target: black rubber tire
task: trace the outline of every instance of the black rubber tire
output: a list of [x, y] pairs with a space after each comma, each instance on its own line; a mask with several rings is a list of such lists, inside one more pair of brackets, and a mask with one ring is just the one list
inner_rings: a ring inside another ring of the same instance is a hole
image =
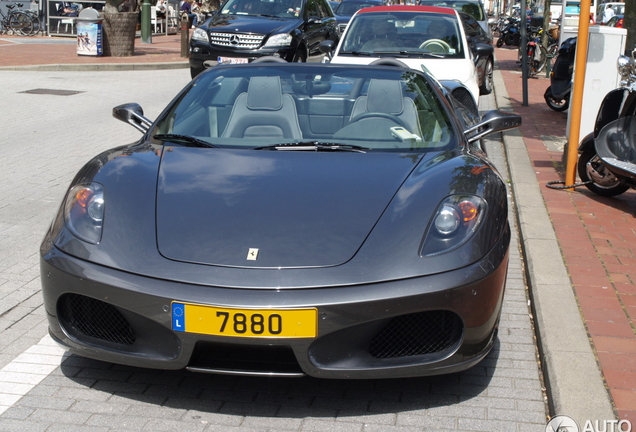
[[557, 99], [553, 96], [551, 90], [549, 86], [544, 94], [544, 98], [547, 105], [553, 110], [559, 112], [565, 111], [569, 108], [570, 96], [570, 92], [567, 93], [563, 99]]
[[306, 60], [306, 55], [303, 49], [301, 48], [299, 48], [294, 56], [293, 61], [293, 62], [298, 63], [305, 63], [307, 59]]
[[480, 95], [487, 95], [493, 92], [493, 60], [489, 59], [485, 67], [484, 74], [484, 79], [483, 83], [479, 86]]
[[[607, 170], [606, 168], [602, 167], [600, 163], [597, 164], [594, 160], [597, 156], [596, 152], [587, 150], [583, 152], [579, 157], [577, 165], [578, 174], [582, 182], [586, 182], [592, 180], [588, 175], [587, 168], [588, 163], [591, 163], [595, 165], [595, 169], [600, 170]], [[609, 197], [620, 195], [629, 189], [630, 187], [617, 181], [611, 185], [607, 186], [600, 185], [596, 183], [590, 183], [585, 185], [588, 189], [598, 195]]]
[[504, 42], [503, 37], [504, 36], [500, 36], [496, 43], [496, 45], [498, 48], [502, 47]]
[[205, 70], [205, 68], [203, 67], [192, 67], [191, 65], [190, 70], [192, 80], [194, 78]]

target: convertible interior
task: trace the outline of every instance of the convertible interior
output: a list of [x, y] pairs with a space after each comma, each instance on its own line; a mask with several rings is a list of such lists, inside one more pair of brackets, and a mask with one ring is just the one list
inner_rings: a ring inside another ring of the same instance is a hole
[[451, 131], [447, 115], [425, 80], [415, 75], [405, 80], [385, 77], [369, 78], [334, 74], [330, 76], [304, 73], [288, 74], [267, 74], [267, 68], [263, 68], [263, 74], [256, 76], [221, 76], [207, 83], [199, 83], [196, 90], [189, 92], [158, 125], [158, 132], [193, 136], [220, 146], [253, 147], [270, 144], [302, 141], [341, 142], [377, 149], [439, 148], [449, 143]]

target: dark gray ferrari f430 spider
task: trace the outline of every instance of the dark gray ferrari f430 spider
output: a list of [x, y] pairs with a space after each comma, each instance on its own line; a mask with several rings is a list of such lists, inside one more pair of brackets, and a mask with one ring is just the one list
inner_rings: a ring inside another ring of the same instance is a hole
[[480, 361], [494, 346], [504, 293], [510, 237], [506, 185], [479, 145], [484, 135], [518, 126], [522, 120], [516, 115], [491, 110], [480, 119], [455, 96], [468, 92], [457, 82], [439, 82], [425, 73], [395, 64], [369, 66], [259, 62], [242, 65], [220, 65], [203, 72], [180, 92], [154, 122], [146, 118], [138, 104], [116, 106], [114, 116], [135, 126], [144, 134], [138, 142], [110, 149], [90, 160], [75, 177], [41, 246], [41, 268], [44, 300], [52, 337], [74, 354], [105, 361], [150, 368], [252, 375], [340, 378], [391, 378], [439, 374], [465, 370]]

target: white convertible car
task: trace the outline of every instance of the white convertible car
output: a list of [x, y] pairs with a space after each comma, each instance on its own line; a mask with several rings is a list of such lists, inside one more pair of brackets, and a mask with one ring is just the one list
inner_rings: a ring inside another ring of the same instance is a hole
[[362, 9], [355, 14], [337, 46], [330, 41], [326, 41], [321, 48], [327, 54], [326, 61], [341, 64], [369, 64], [381, 58], [391, 57], [403, 62], [410, 68], [427, 71], [439, 80], [454, 80], [460, 82], [469, 89], [472, 101], [466, 101], [466, 105], [470, 106], [472, 102], [476, 108], [480, 94], [489, 94], [492, 90], [493, 50], [491, 41], [475, 20], [469, 15], [450, 8], [427, 6], [397, 6], [381, 6]]

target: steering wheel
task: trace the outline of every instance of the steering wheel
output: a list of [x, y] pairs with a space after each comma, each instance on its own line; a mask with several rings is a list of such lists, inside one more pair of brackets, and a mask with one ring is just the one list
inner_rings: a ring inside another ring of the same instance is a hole
[[254, 63], [286, 63], [288, 62], [284, 59], [279, 57], [271, 56], [262, 56], [251, 62]]
[[445, 54], [450, 52], [451, 48], [448, 43], [440, 39], [430, 39], [424, 42], [418, 47], [421, 49], [427, 49], [431, 52], [436, 53], [443, 53]]
[[383, 57], [385, 58], [380, 58], [375, 60], [370, 63], [370, 65], [376, 65], [393, 66], [402, 67], [407, 69], [410, 67], [403, 62], [394, 58], [390, 57]]
[[350, 124], [368, 118], [382, 118], [390, 120], [397, 124], [405, 129], [410, 132], [408, 125], [404, 121], [398, 117], [394, 115], [386, 113], [376, 112], [365, 112], [367, 113], [362, 113], [350, 119]]

